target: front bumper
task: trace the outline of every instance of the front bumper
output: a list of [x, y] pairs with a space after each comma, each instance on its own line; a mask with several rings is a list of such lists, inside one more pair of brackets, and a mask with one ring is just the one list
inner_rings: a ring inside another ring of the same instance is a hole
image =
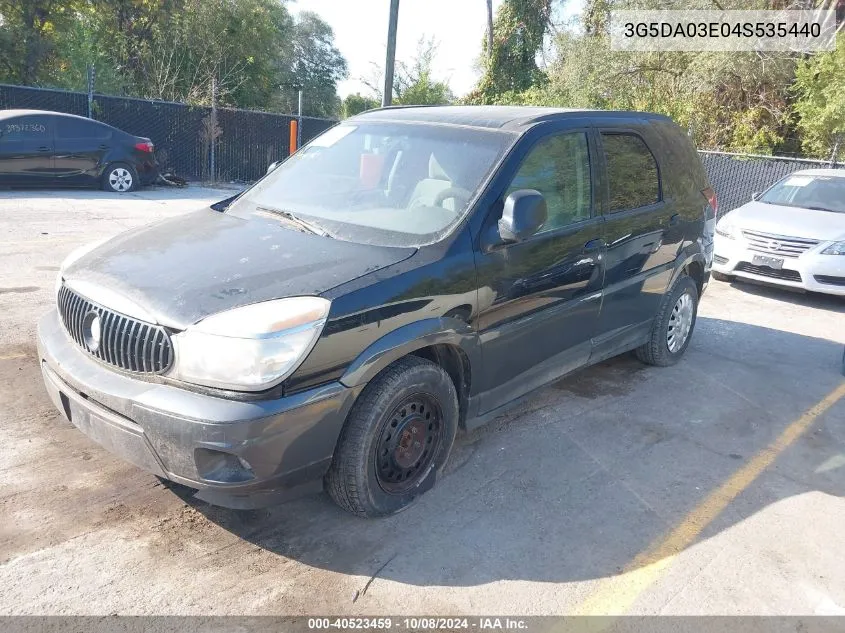
[[[845, 296], [845, 256], [823, 255], [818, 252], [823, 245], [796, 257], [783, 257], [783, 268], [778, 270], [766, 267], [753, 265], [755, 255], [767, 254], [749, 250], [743, 239], [730, 239], [717, 236], [712, 270], [715, 272], [801, 290]], [[781, 258], [779, 254], [770, 256]]]
[[103, 364], [82, 351], [65, 333], [56, 310], [52, 310], [38, 323], [38, 350], [46, 389], [55, 406], [83, 433], [124, 459], [159, 476], [198, 490], [196, 497], [220, 506], [242, 509], [265, 506], [320, 489], [343, 424], [360, 388], [350, 389], [336, 382], [275, 400], [232, 400], [183, 389], [172, 385], [142, 381]]

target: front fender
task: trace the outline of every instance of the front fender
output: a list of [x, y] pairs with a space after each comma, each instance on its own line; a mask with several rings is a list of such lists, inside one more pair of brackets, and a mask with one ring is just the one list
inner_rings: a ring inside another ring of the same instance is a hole
[[441, 317], [421, 320], [395, 329], [371, 344], [350, 364], [339, 381], [349, 387], [359, 386], [368, 382], [386, 367], [398, 359], [424, 347], [439, 344], [455, 345], [465, 352], [470, 362], [471, 367], [476, 366], [479, 353], [477, 334], [468, 323], [457, 318], [449, 317]]

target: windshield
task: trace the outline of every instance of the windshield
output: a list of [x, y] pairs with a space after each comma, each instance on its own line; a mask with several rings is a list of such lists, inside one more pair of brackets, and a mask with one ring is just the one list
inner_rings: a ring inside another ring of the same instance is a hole
[[787, 177], [768, 190], [759, 200], [766, 203], [845, 213], [845, 177], [818, 175], [793, 175]]
[[228, 212], [241, 218], [256, 214], [277, 217], [288, 223], [296, 221], [299, 228], [350, 241], [395, 246], [418, 246], [439, 239], [464, 217], [472, 200], [515, 137], [512, 133], [441, 125], [390, 123], [349, 123], [336, 126], [315, 139], [272, 171], [231, 205]]

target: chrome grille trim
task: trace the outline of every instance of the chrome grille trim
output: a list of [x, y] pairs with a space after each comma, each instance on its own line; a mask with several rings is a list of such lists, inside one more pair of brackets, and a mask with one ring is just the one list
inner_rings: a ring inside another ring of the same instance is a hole
[[811, 239], [778, 235], [749, 230], [742, 230], [742, 234], [747, 242], [748, 249], [757, 252], [778, 255], [784, 257], [796, 258], [808, 250], [818, 245], [821, 241]]
[[[113, 311], [90, 301], [63, 285], [59, 291], [57, 299], [58, 310], [63, 324], [70, 337], [86, 352], [104, 362], [129, 372], [161, 374], [170, 369], [174, 358], [172, 341], [167, 331], [161, 326], [148, 323]], [[86, 345], [83, 325], [86, 315], [94, 311], [100, 318], [101, 324], [100, 344], [94, 352]]]

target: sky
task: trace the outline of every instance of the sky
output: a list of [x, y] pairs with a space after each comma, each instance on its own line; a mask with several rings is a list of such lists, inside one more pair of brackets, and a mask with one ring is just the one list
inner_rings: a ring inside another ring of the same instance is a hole
[[[434, 63], [434, 79], [447, 81], [455, 95], [462, 96], [471, 90], [479, 76], [477, 65], [486, 28], [486, 0], [400, 0], [397, 37], [396, 61], [412, 61], [421, 37], [435, 37], [438, 47]], [[372, 76], [372, 62], [384, 65], [390, 0], [296, 0], [287, 5], [293, 14], [305, 10], [315, 12], [331, 25], [335, 34], [335, 43], [348, 62], [349, 78], [338, 85], [338, 93], [342, 97], [354, 92], [371, 93], [359, 78]], [[568, 0], [564, 14], [583, 4], [583, 0]], [[503, 0], [493, 0], [494, 12]]]

